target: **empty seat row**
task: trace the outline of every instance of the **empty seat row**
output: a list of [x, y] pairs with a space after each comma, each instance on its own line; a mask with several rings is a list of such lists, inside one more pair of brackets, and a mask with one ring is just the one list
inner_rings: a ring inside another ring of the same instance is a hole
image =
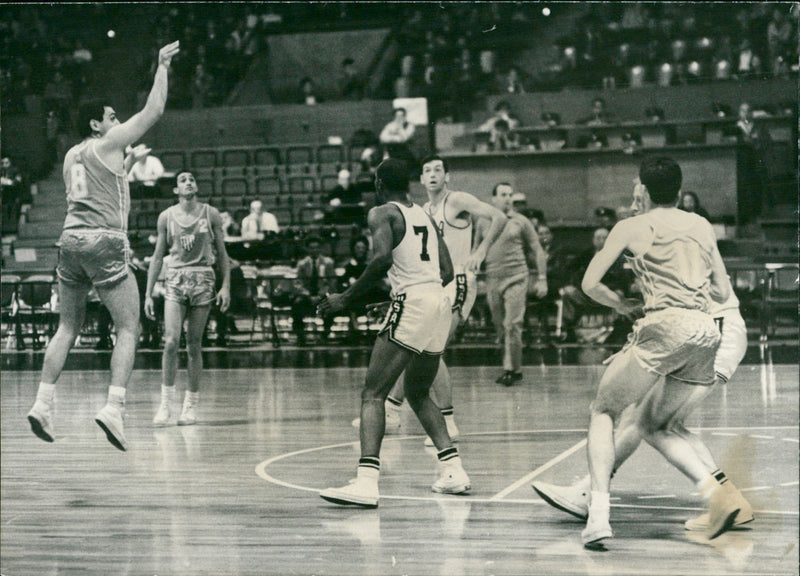
[[341, 144], [326, 144], [316, 145], [300, 144], [296, 145], [225, 148], [214, 148], [190, 150], [162, 150], [155, 153], [167, 170], [173, 172], [189, 169], [193, 170], [205, 168], [232, 168], [256, 166], [332, 165], [359, 162], [364, 146], [348, 146]]

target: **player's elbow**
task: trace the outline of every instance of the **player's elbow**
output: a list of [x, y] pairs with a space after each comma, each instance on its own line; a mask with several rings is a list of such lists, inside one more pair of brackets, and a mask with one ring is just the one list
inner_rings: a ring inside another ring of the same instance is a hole
[[581, 283], [581, 290], [586, 294], [591, 296], [592, 292], [597, 288], [598, 283], [595, 279], [584, 276]]

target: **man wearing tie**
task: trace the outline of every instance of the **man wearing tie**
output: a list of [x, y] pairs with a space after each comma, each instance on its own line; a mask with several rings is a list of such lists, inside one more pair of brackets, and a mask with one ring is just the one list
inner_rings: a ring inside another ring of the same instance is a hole
[[[297, 337], [297, 344], [302, 346], [306, 343], [303, 320], [306, 316], [313, 315], [317, 301], [331, 291], [335, 290], [336, 283], [335, 264], [331, 258], [322, 254], [322, 239], [317, 236], [310, 236], [306, 241], [306, 248], [307, 256], [301, 259], [297, 265], [297, 277], [295, 285], [295, 296], [292, 302], [293, 329]], [[333, 316], [325, 318], [323, 338], [327, 338], [333, 321]]]

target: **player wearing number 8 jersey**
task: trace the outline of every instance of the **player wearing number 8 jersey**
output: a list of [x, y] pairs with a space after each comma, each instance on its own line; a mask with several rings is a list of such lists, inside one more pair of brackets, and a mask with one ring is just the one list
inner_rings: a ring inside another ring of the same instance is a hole
[[56, 382], [83, 323], [88, 292], [94, 285], [101, 300], [110, 312], [116, 329], [117, 339], [111, 359], [111, 378], [107, 403], [94, 418], [115, 448], [126, 450], [123, 421], [126, 386], [133, 366], [139, 328], [139, 296], [136, 281], [129, 269], [130, 251], [127, 236], [127, 222], [130, 205], [126, 168], [131, 159], [125, 157], [126, 149], [144, 135], [163, 114], [167, 96], [169, 64], [179, 50], [179, 42], [174, 42], [161, 49], [153, 86], [144, 108], [124, 123], [120, 123], [113, 108], [98, 102], [83, 104], [79, 114], [79, 129], [85, 140], [68, 151], [64, 161], [64, 176], [67, 198], [67, 214], [59, 244], [59, 262], [57, 267], [60, 301], [59, 328], [47, 347], [37, 398], [27, 417], [33, 431], [41, 440], [54, 442], [53, 415]]
[[392, 302], [385, 324], [375, 342], [362, 393], [360, 428], [361, 455], [355, 479], [346, 487], [326, 489], [319, 494], [322, 498], [333, 503], [376, 507], [379, 499], [378, 484], [381, 445], [385, 429], [385, 400], [391, 388], [404, 370], [406, 398], [438, 450], [440, 475], [431, 488], [438, 493], [464, 493], [470, 489], [470, 481], [461, 464], [460, 458], [448, 435], [442, 414], [429, 396], [429, 389], [436, 375], [450, 325], [451, 303], [442, 287], [453, 279], [452, 263], [437, 228], [424, 210], [408, 200], [408, 168], [402, 160], [388, 159], [379, 166], [376, 173], [376, 187], [379, 205], [369, 212], [368, 221], [373, 238], [374, 257], [358, 280], [342, 294], [331, 294], [319, 303], [319, 313], [328, 314], [343, 310], [388, 271], [392, 289]]

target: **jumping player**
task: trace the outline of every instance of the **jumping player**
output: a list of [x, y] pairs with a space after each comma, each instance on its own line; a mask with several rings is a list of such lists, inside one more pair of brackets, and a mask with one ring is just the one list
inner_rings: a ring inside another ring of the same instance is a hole
[[124, 433], [123, 416], [126, 389], [134, 362], [139, 326], [139, 291], [130, 267], [131, 251], [127, 236], [130, 197], [125, 164], [125, 149], [141, 138], [163, 114], [167, 97], [168, 73], [171, 60], [179, 51], [179, 42], [161, 48], [152, 89], [144, 108], [124, 123], [120, 123], [113, 108], [102, 103], [93, 103], [82, 106], [79, 115], [79, 130], [84, 140], [69, 150], [64, 158], [63, 173], [67, 197], [67, 213], [59, 243], [59, 262], [57, 268], [61, 305], [58, 329], [47, 348], [36, 400], [27, 417], [35, 435], [48, 442], [54, 442], [53, 414], [56, 384], [69, 353], [81, 329], [85, 315], [87, 294], [93, 286], [111, 315], [116, 329], [117, 337], [111, 360], [111, 377], [107, 403], [95, 416], [96, 423], [102, 428], [111, 444], [124, 452], [127, 444]]

